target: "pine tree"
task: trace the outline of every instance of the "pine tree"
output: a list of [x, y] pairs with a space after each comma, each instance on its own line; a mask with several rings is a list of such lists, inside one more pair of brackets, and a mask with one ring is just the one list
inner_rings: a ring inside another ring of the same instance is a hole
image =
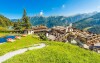
[[20, 20], [18, 18], [18, 21], [14, 23], [14, 30], [21, 30], [22, 27], [21, 24]]
[[25, 10], [24, 8], [23, 17], [23, 18], [27, 16], [26, 8]]
[[23, 21], [24, 27], [27, 29], [31, 28], [31, 23], [30, 25], [29, 16], [28, 18], [27, 13], [25, 9], [24, 10], [22, 19]]

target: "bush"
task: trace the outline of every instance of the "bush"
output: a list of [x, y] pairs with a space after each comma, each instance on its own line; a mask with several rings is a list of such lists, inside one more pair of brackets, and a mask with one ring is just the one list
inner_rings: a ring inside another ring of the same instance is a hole
[[40, 33], [39, 35], [40, 39], [44, 40], [48, 40], [48, 39], [44, 33]]

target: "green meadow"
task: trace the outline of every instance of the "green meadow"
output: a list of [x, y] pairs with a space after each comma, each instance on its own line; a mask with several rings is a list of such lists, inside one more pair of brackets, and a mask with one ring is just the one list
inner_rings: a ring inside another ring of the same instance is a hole
[[26, 37], [21, 37], [21, 39], [19, 40], [14, 41], [16, 42], [9, 43], [11, 42], [7, 42], [5, 43], [0, 45], [0, 56], [8, 52], [16, 50], [27, 47], [31, 46], [40, 42], [41, 42], [41, 40], [35, 36], [33, 38], [33, 35], [30, 35]]
[[29, 35], [25, 37], [21, 37], [21, 39], [19, 40], [16, 39], [16, 41], [11, 43], [8, 42], [0, 45], [0, 56], [1, 56], [7, 53], [8, 52], [9, 52], [20, 49], [29, 47], [35, 44], [41, 43], [45, 43], [46, 45], [46, 47], [39, 49], [25, 52], [25, 53], [17, 55], [11, 58], [4, 62], [5, 63], [99, 63], [100, 61], [100, 55], [98, 53], [91, 51], [83, 49], [75, 45], [74, 45], [67, 43], [58, 42], [52, 41], [42, 41], [42, 40], [37, 37], [39, 36], [33, 35]]
[[4, 36], [10, 34], [8, 33], [4, 33], [0, 32], [0, 37]]
[[56, 42], [46, 41], [44, 42], [47, 46], [41, 49], [34, 50], [25, 52], [25, 53], [18, 55], [17, 55], [10, 59], [4, 62], [5, 63], [100, 63], [100, 55], [92, 51], [86, 50], [74, 45], [68, 44], [70, 43], [66, 43]]

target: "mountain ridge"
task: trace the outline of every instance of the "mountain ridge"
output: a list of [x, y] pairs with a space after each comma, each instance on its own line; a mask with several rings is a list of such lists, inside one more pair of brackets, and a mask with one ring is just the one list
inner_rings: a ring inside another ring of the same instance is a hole
[[[100, 34], [100, 29], [99, 31], [100, 27], [100, 13], [98, 13], [92, 16], [81, 20], [74, 23], [73, 22], [73, 27], [75, 27], [82, 30], [87, 28], [89, 29], [87, 29], [87, 31], [91, 31], [89, 32]], [[90, 28], [87, 27], [92, 27]]]
[[[98, 12], [92, 12], [94, 13], [89, 13], [79, 14], [67, 17], [65, 16], [51, 16], [47, 17], [38, 15], [38, 16], [29, 17], [30, 19], [31, 24], [34, 26], [40, 25], [44, 25], [50, 28], [54, 26], [65, 26], [69, 24], [69, 23], [73, 23], [83, 19], [86, 18], [87, 18], [97, 13]], [[12, 22], [17, 22], [19, 20], [17, 19], [11, 19]]]

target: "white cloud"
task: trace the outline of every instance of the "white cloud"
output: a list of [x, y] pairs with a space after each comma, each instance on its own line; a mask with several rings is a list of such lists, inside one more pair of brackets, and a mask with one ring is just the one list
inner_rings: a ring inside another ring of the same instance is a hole
[[43, 16], [44, 12], [43, 14], [43, 10], [41, 10], [40, 15], [41, 16]]
[[65, 8], [65, 5], [63, 3], [62, 8]]
[[99, 9], [100, 9], [100, 6], [96, 7]]
[[97, 6], [97, 11], [100, 11], [100, 6]]

